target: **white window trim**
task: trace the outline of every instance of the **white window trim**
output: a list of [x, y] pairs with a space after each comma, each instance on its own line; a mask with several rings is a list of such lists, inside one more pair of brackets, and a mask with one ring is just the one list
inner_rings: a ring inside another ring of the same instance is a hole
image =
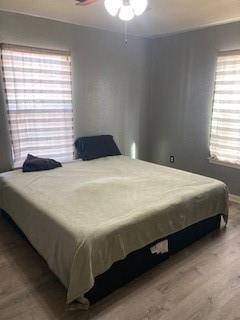
[[240, 169], [240, 165], [228, 162], [221, 161], [210, 157], [209, 156], [208, 160], [210, 164], [213, 164], [227, 167], [236, 169]]

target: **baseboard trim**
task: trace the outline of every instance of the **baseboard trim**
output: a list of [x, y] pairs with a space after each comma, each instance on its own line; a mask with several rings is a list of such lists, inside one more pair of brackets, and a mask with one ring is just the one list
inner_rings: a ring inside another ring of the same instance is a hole
[[229, 200], [236, 203], [240, 204], [240, 196], [232, 194], [229, 194]]

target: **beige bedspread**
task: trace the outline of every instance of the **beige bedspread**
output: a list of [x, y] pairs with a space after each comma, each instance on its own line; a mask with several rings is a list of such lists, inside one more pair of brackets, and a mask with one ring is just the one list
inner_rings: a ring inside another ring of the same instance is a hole
[[86, 162], [80, 160], [65, 164], [60, 168], [48, 171], [29, 173], [23, 173], [19, 170], [5, 173], [0, 175], [0, 207], [10, 214], [13, 219], [26, 235], [31, 243], [44, 258], [52, 270], [67, 288], [67, 304], [77, 299], [83, 304], [88, 304], [83, 295], [94, 285], [94, 278], [108, 269], [114, 262], [124, 258], [131, 252], [167, 235], [171, 234], [199, 221], [220, 213], [227, 219], [228, 209], [228, 195], [226, 187], [222, 182], [205, 177], [166, 167], [128, 158], [124, 156], [114, 156]]

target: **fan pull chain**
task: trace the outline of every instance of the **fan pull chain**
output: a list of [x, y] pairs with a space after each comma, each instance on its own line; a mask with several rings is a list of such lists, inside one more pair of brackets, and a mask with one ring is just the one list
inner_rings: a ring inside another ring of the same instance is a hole
[[128, 26], [126, 21], [124, 24], [124, 44], [126, 48], [128, 44], [128, 29], [127, 28]]

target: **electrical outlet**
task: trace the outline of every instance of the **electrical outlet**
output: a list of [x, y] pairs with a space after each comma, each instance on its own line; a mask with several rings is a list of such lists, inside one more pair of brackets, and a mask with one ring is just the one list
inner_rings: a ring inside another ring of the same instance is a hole
[[175, 157], [172, 155], [170, 155], [170, 163], [174, 163], [175, 161]]

